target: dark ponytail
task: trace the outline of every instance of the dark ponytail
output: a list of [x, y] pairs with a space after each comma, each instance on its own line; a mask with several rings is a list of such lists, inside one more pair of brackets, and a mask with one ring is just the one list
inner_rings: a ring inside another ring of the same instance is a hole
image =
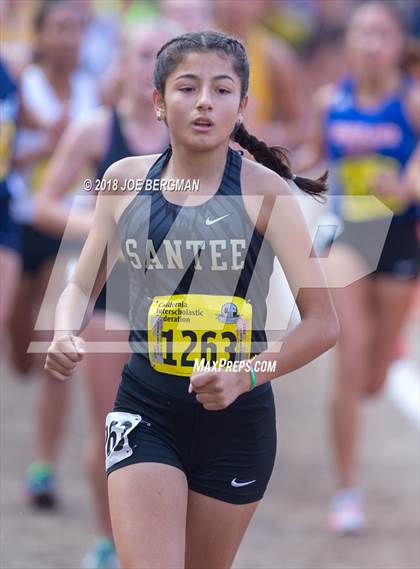
[[[158, 53], [154, 73], [154, 87], [164, 96], [166, 79], [181, 62], [188, 53], [195, 52], [203, 53], [214, 51], [231, 58], [233, 67], [241, 81], [241, 99], [247, 95], [249, 80], [249, 63], [245, 49], [241, 41], [216, 31], [202, 31], [198, 32], [190, 32], [174, 38], [162, 46]], [[320, 197], [326, 191], [327, 172], [317, 180], [313, 180], [294, 175], [291, 170], [286, 150], [280, 147], [268, 147], [264, 142], [247, 132], [244, 126], [241, 124], [236, 126], [232, 134], [231, 138], [252, 154], [257, 161], [287, 179], [293, 180], [300, 189], [313, 196]]]
[[321, 195], [327, 191], [327, 181], [328, 173], [326, 172], [319, 178], [315, 180], [294, 175], [291, 170], [289, 160], [286, 149], [279, 146], [270, 147], [264, 142], [260, 140], [248, 132], [242, 123], [238, 123], [232, 133], [231, 138], [250, 153], [254, 157], [256, 161], [279, 174], [283, 178], [293, 181], [302, 191], [313, 196], [325, 198]]

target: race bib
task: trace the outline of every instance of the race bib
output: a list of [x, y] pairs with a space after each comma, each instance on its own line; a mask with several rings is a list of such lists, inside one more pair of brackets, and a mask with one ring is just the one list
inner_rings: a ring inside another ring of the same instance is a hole
[[221, 360], [234, 361], [248, 359], [250, 355], [252, 320], [252, 304], [243, 298], [220, 295], [181, 294], [169, 296], [155, 296], [148, 312], [148, 333], [149, 359], [152, 366], [157, 371], [173, 375], [192, 376], [195, 360], [217, 363]]
[[128, 438], [129, 433], [142, 421], [141, 415], [124, 412], [111, 412], [106, 416], [105, 439], [105, 461], [107, 470], [115, 464], [127, 458], [134, 453], [129, 443]]
[[[375, 200], [363, 200], [357, 199], [363, 196], [368, 196], [375, 195], [372, 190], [375, 179], [379, 174], [387, 173], [396, 175], [400, 168], [399, 162], [392, 158], [378, 155], [373, 155], [368, 157], [357, 157], [344, 159], [341, 163], [339, 169], [339, 175], [343, 191], [342, 215], [346, 220], [357, 222], [364, 221], [386, 217], [386, 210]], [[395, 213], [402, 213], [407, 205], [401, 199], [394, 197], [379, 197], [380, 201]]]

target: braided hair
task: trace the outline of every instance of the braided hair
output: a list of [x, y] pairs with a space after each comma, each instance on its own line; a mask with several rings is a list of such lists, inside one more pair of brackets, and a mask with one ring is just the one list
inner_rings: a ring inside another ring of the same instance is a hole
[[[165, 85], [167, 78], [182, 61], [185, 55], [192, 52], [205, 53], [211, 51], [219, 52], [231, 58], [234, 71], [241, 80], [241, 100], [245, 97], [248, 91], [249, 81], [249, 64], [245, 48], [240, 41], [223, 33], [215, 31], [200, 31], [187, 33], [173, 38], [162, 46], [157, 55], [154, 73], [154, 85], [157, 91], [164, 95]], [[327, 171], [317, 181], [294, 175], [291, 170], [287, 150], [279, 146], [270, 147], [264, 142], [248, 132], [242, 123], [241, 123], [236, 125], [231, 135], [231, 139], [249, 152], [257, 161], [286, 179], [293, 180], [296, 185], [307, 194], [318, 197], [327, 191]]]

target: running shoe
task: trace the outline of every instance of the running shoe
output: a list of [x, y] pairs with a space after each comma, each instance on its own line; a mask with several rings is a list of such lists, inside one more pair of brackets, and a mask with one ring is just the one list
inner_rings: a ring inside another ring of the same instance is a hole
[[103, 536], [96, 538], [95, 542], [92, 548], [85, 556], [82, 561], [82, 569], [119, 569], [120, 566], [113, 541]]
[[356, 489], [346, 489], [337, 492], [333, 498], [331, 503], [331, 507], [328, 522], [329, 529], [335, 533], [340, 534], [357, 533], [365, 528], [366, 522], [363, 510], [363, 506], [362, 497], [360, 491]]
[[40, 509], [51, 509], [57, 506], [55, 483], [55, 477], [53, 469], [49, 463], [43, 462], [34, 462], [28, 467], [26, 475], [26, 486], [30, 504]]

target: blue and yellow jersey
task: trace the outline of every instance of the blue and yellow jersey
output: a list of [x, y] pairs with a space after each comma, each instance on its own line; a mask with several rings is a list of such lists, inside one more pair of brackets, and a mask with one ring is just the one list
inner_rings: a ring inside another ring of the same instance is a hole
[[[338, 84], [326, 114], [324, 126], [324, 136], [327, 154], [330, 164], [330, 185], [332, 194], [342, 196], [372, 196], [370, 188], [376, 176], [381, 173], [399, 174], [408, 162], [417, 144], [417, 136], [406, 114], [404, 101], [409, 84], [408, 79], [403, 79], [401, 86], [396, 92], [385, 98], [372, 108], [360, 108], [355, 96], [355, 81], [348, 76]], [[346, 220], [355, 222], [381, 218], [386, 210], [377, 202], [364, 200], [338, 199], [334, 200], [338, 213]], [[394, 218], [402, 219], [415, 214], [415, 207], [395, 197], [379, 198], [394, 214]]]

